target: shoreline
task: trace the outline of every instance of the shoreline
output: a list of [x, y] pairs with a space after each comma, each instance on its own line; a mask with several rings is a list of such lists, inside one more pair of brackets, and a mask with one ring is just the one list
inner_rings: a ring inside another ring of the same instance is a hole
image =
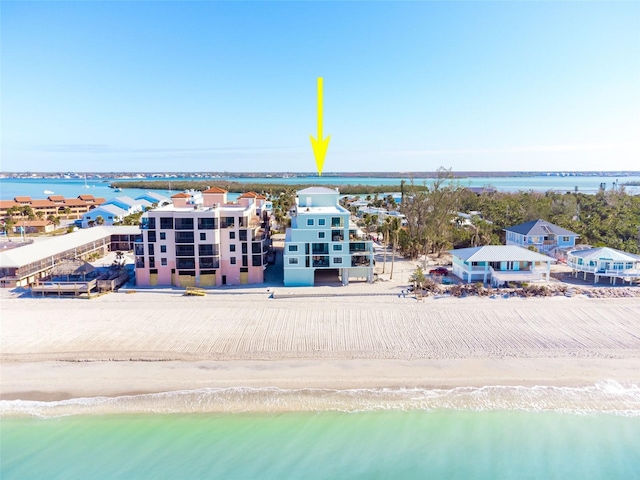
[[235, 388], [292, 390], [323, 389], [336, 391], [390, 389], [449, 390], [464, 387], [587, 387], [605, 381], [613, 381], [626, 385], [640, 385], [637, 359], [578, 359], [574, 358], [494, 359], [398, 360], [321, 360], [220, 361], [102, 362], [27, 362], [2, 364], [2, 387], [0, 391], [0, 400], [16, 400], [52, 402], [82, 398], [131, 396], [208, 389], [231, 389]]

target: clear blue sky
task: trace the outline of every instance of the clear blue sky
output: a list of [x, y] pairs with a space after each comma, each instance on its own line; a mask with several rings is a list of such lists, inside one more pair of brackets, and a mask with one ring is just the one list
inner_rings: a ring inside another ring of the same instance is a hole
[[316, 77], [324, 77], [325, 134], [332, 135], [324, 171], [431, 171], [441, 166], [461, 170], [640, 170], [640, 2], [195, 2], [1, 2], [1, 67], [2, 171], [88, 170], [93, 171], [316, 171], [309, 136], [316, 133]]

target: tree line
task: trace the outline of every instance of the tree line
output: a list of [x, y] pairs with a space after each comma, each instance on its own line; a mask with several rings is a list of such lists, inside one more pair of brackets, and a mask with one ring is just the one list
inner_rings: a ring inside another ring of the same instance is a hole
[[[413, 182], [408, 185], [405, 198], [399, 209], [406, 216], [407, 224], [398, 234], [397, 246], [402, 254], [410, 258], [415, 258], [427, 254], [438, 254], [447, 249], [492, 244], [504, 244], [505, 236], [504, 229], [532, 220], [543, 219], [581, 235], [577, 242], [594, 246], [607, 246], [632, 253], [640, 253], [640, 195], [629, 195], [622, 186], [606, 191], [602, 189], [596, 194], [522, 191], [514, 193], [492, 192], [477, 194], [461, 186], [453, 177], [450, 170], [440, 169], [438, 178], [417, 188]], [[466, 218], [459, 216], [458, 212], [479, 212]]]

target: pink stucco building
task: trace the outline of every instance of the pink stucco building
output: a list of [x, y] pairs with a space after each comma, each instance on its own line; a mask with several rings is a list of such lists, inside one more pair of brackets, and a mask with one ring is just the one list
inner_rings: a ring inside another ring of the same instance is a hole
[[142, 241], [135, 245], [136, 260], [135, 267], [137, 286], [213, 286], [263, 283], [263, 273], [266, 265], [265, 256], [270, 240], [266, 198], [253, 192], [243, 194], [233, 203], [227, 202], [227, 191], [216, 187], [201, 192], [179, 193], [171, 197], [172, 204], [147, 211], [142, 218]]

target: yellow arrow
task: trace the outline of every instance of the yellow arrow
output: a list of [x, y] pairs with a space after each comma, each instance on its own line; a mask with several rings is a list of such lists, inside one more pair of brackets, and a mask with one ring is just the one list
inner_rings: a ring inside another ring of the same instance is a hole
[[321, 176], [325, 158], [330, 140], [330, 136], [323, 140], [322, 128], [323, 122], [323, 78], [319, 76], [317, 80], [318, 90], [318, 94], [317, 98], [318, 106], [318, 129], [317, 140], [311, 135], [310, 137], [318, 171], [318, 175]]

